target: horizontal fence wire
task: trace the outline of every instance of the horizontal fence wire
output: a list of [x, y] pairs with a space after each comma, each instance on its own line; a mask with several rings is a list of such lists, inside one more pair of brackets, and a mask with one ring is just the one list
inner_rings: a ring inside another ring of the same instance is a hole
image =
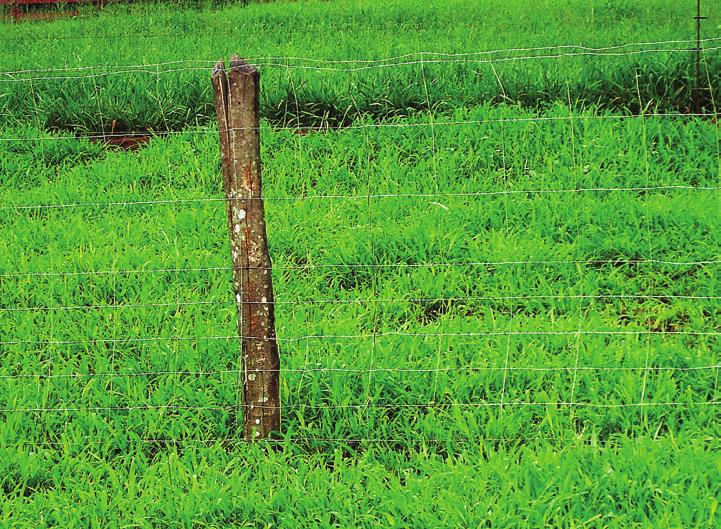
[[[643, 371], [648, 370], [653, 372], [674, 371], [684, 372], [703, 371], [714, 371], [721, 368], [721, 364], [712, 364], [699, 366], [522, 366], [461, 366], [430, 368], [379, 367], [369, 368], [323, 367], [308, 367], [300, 368], [284, 367], [277, 369], [252, 369], [254, 373], [272, 372], [302, 374], [309, 373], [338, 373], [357, 374], [380, 373], [399, 373], [422, 374], [467, 372], [475, 373], [507, 371], [512, 372], [570, 372], [574, 371], [605, 372]], [[32, 373], [0, 374], [0, 380], [27, 379], [74, 379], [97, 378], [123, 378], [169, 376], [190, 377], [210, 377], [228, 375], [238, 375], [243, 373], [243, 369], [220, 369], [218, 370], [161, 370], [117, 372], [81, 372], [59, 373]]]
[[673, 184], [671, 185], [623, 187], [601, 187], [558, 189], [532, 189], [455, 192], [411, 193], [376, 193], [368, 195], [358, 194], [338, 194], [316, 195], [249, 197], [202, 197], [181, 199], [135, 200], [125, 201], [60, 203], [7, 205], [0, 206], [0, 210], [11, 210], [15, 211], [81, 208], [97, 208], [189, 204], [221, 203], [251, 201], [255, 200], [270, 201], [342, 200], [394, 199], [399, 198], [413, 199], [418, 198], [447, 198], [452, 197], [463, 198], [517, 195], [577, 194], [586, 193], [614, 193], [625, 192], [634, 193], [654, 191], [721, 191], [721, 186], [706, 186]]
[[[360, 437], [356, 436], [338, 437], [328, 437], [284, 434], [276, 437], [250, 441], [241, 437], [174, 438], [162, 437], [143, 437], [136, 435], [102, 438], [84, 436], [65, 440], [51, 440], [45, 439], [40, 442], [31, 444], [25, 440], [19, 440], [13, 447], [29, 445], [36, 449], [40, 447], [70, 448], [78, 442], [84, 447], [96, 445], [110, 446], [119, 445], [171, 445], [180, 446], [193, 445], [211, 447], [217, 445], [223, 448], [254, 445], [262, 447], [267, 446], [291, 445], [296, 446], [324, 444], [332, 444], [352, 446], [363, 445], [401, 445], [405, 447], [418, 447], [426, 445], [481, 446], [492, 443], [517, 445], [536, 441], [553, 442], [567, 444], [591, 444], [598, 447], [613, 446], [618, 443], [635, 442], [641, 440], [645, 443], [656, 443], [670, 442], [668, 438], [655, 436], [635, 436], [622, 433], [615, 433], [608, 436], [583, 432], [569, 436], [549, 435], [523, 435], [500, 437], [478, 435], [472, 436], [456, 436], [442, 437], [417, 435], [410, 437]], [[712, 435], [705, 435], [696, 440], [700, 442], [715, 443], [720, 439]]]
[[0, 307], [0, 312], [12, 313], [21, 312], [78, 311], [101, 310], [110, 309], [114, 310], [189, 306], [258, 305], [322, 305], [326, 304], [411, 303], [459, 302], [490, 301], [494, 302], [515, 301], [564, 300], [691, 300], [702, 301], [721, 300], [721, 295], [651, 294], [551, 294], [545, 295], [484, 296], [450, 297], [404, 297], [392, 298], [328, 299], [311, 299], [262, 301], [234, 300], [186, 301], [180, 300], [169, 302], [114, 304], [82, 305], [66, 306], [44, 306]]
[[[674, 119], [705, 118], [715, 118], [717, 114], [708, 112], [675, 112], [659, 112], [642, 115], [626, 113], [618, 114], [543, 116], [473, 120], [464, 120], [434, 121], [432, 127], [443, 127], [516, 123], [536, 123], [562, 121], [577, 121], [610, 120], [615, 121], [638, 120], [648, 119], [649, 117]], [[212, 128], [205, 129], [191, 129], [179, 131], [156, 131], [141, 130], [118, 132], [95, 132], [90, 134], [68, 135], [60, 136], [56, 135], [50, 136], [0, 137], [0, 142], [37, 142], [71, 140], [103, 140], [133, 136], [154, 136], [158, 137], [169, 136], [217, 135], [218, 131]], [[335, 128], [330, 126], [269, 126], [274, 131], [286, 131], [325, 132], [332, 130], [403, 129], [408, 128], [413, 129], [431, 127], [429, 121], [414, 123], [402, 123], [388, 122], [351, 124]], [[227, 132], [235, 132], [258, 129], [258, 127], [228, 127]]]
[[[721, 264], [721, 259], [695, 260], [628, 259], [569, 259], [567, 260], [523, 260], [501, 261], [453, 261], [409, 263], [324, 263], [320, 264], [274, 265], [270, 267], [246, 267], [250, 270], [303, 270], [334, 269], [395, 268], [483, 267], [510, 266], [594, 266], [612, 265], [617, 266], [648, 266], [652, 265], [675, 266], [704, 266]], [[83, 276], [162, 274], [197, 273], [232, 271], [233, 266], [220, 266], [216, 267], [179, 267], [148, 269], [144, 268], [111, 270], [59, 271], [7, 272], [0, 273], [0, 278], [62, 277]]]
[[[697, 44], [697, 39], [676, 39], [678, 40], [646, 41], [617, 44], [600, 47], [594, 47], [576, 44], [554, 45], [549, 46], [506, 48], [451, 53], [426, 50], [382, 58], [354, 59], [342, 59], [290, 56], [251, 56], [244, 58], [247, 63], [273, 63], [286, 64], [290, 62], [303, 62], [319, 64], [348, 64], [357, 65], [382, 64], [403, 62], [420, 57], [433, 59], [442, 58], [463, 58], [513, 53], [522, 53], [557, 50], [568, 50], [595, 53], [600, 53], [642, 46], [651, 47], [683, 44], [688, 46]], [[112, 68], [123, 69], [139, 69], [156, 68], [186, 64], [190, 64], [202, 66], [213, 66], [217, 61], [206, 59], [183, 59], [154, 63], [149, 63], [113, 65], [93, 65], [73, 67], [54, 67], [0, 71], [0, 75], [32, 74], [42, 72], [78, 72]], [[721, 41], [721, 37], [701, 38], [701, 44], [716, 43]], [[669, 48], [668, 51], [674, 51], [680, 48]], [[40, 38], [36, 34], [35, 39]]]
[[[536, 54], [486, 58], [481, 56], [470, 56], [466, 53], [456, 56], [449, 54], [439, 58], [433, 57], [427, 58], [421, 54], [421, 59], [413, 59], [391, 62], [380, 61], [375, 63], [352, 66], [324, 66], [300, 64], [290, 64], [290, 59], [286, 58], [282, 61], [272, 60], [254, 60], [253, 65], [261, 69], [272, 68], [325, 72], [350, 73], [362, 71], [412, 66], [442, 64], [494, 64], [521, 61], [546, 60], [579, 57], [618, 57], [668, 53], [696, 53], [698, 48], [691, 46], [691, 40], [688, 47], [678, 48], [655, 48], [620, 51], [608, 51], [614, 48], [605, 48], [536, 55]], [[0, 82], [32, 82], [52, 80], [76, 80], [134, 74], [166, 75], [187, 72], [208, 72], [208, 66], [198, 66], [178, 67], [171, 65], [161, 70], [160, 63], [151, 68], [143, 65], [130, 65], [116, 70], [78, 75], [65, 75], [23, 76], [37, 71], [20, 70], [0, 72]], [[703, 47], [704, 52], [719, 50], [721, 46], [716, 45]], [[721, 37], [706, 40], [706, 42], [714, 43], [721, 41]], [[203, 64], [210, 65], [211, 61], [204, 61]], [[47, 72], [53, 70], [41, 70]]]
[[[440, 337], [487, 337], [532, 336], [641, 336], [649, 335], [668, 336], [721, 336], [721, 331], [715, 330], [659, 330], [639, 329], [617, 330], [585, 330], [560, 330], [486, 331], [446, 333], [436, 332], [425, 332], [417, 333], [401, 331], [385, 331], [363, 334], [312, 334], [293, 337], [279, 337], [274, 339], [278, 342], [289, 343], [301, 342], [308, 340], [355, 340], [362, 339], [366, 340], [373, 336], [380, 337], [388, 337], [393, 336], [415, 338]], [[95, 338], [84, 340], [68, 340], [46, 341], [22, 340], [1, 340], [0, 345], [34, 345], [41, 346], [64, 345], [113, 344], [122, 344], [152, 342], [221, 341], [238, 340], [238, 335], [202, 335], [200, 336], [163, 336], [120, 338]], [[267, 337], [253, 336], [243, 336], [243, 340], [267, 340]]]
[[[371, 402], [362, 404], [316, 404], [296, 403], [284, 404], [280, 406], [272, 406], [258, 403], [253, 404], [253, 408], [290, 410], [301, 409], [317, 410], [354, 409], [360, 410], [375, 409], [426, 409], [443, 410], [457, 408], [482, 408], [543, 407], [556, 406], [570, 408], [588, 408], [611, 409], [669, 407], [677, 407], [686, 408], [719, 406], [721, 401], [706, 401], [688, 402], [680, 401], [658, 402], [604, 403], [551, 401], [543, 402], [517, 401], [495, 402], [456, 402], [434, 403], [400, 403], [392, 404]], [[68, 407], [32, 407], [0, 408], [0, 413], [71, 413], [94, 412], [151, 411], [228, 411], [241, 410], [243, 405], [218, 405], [198, 406], [166, 404], [148, 405], [106, 406]]]
[[[87, 437], [81, 439], [82, 445], [107, 444], [132, 444], [136, 443], [156, 445], [216, 445], [233, 445], [266, 444], [275, 445], [287, 443], [298, 444], [314, 443], [355, 444], [401, 444], [408, 445], [409, 441], [417, 445], [427, 444], [450, 443], [456, 445], [468, 443], [473, 444], [480, 444], [486, 442], [518, 442], [518, 438], [510, 437], [503, 438], [497, 437], [478, 437], [474, 438], [462, 437], [445, 438], [416, 436], [412, 439], [396, 438], [344, 437], [329, 437], [295, 436], [285, 435], [281, 437], [251, 441], [241, 437], [178, 438], [158, 438], [131, 436], [126, 439], [119, 439], [115, 438], [102, 439]], [[578, 436], [562, 438], [557, 436], [525, 436], [526, 439], [551, 441], [550, 440], [569, 442], [586, 440], [588, 442], [594, 442], [594, 437]], [[41, 444], [32, 444], [36, 446], [66, 447], [79, 440], [74, 439], [65, 441], [57, 441], [43, 440]], [[648, 438], [649, 441], [659, 441], [659, 438]], [[18, 444], [23, 444], [21, 440]]]

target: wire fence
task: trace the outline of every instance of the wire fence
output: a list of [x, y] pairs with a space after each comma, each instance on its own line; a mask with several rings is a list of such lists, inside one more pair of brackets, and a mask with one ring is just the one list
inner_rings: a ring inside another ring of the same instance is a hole
[[[638, 111], [597, 112], [574, 107], [570, 93], [558, 96], [566, 110], [484, 109], [482, 118], [438, 115], [427, 67], [580, 58], [700, 53], [696, 40], [626, 43], [602, 48], [568, 45], [458, 53], [421, 52], [380, 59], [337, 60], [294, 57], [249, 58], [264, 72], [306, 70], [352, 74], [369, 69], [419, 67], [427, 105], [423, 116], [353, 123], [333, 131], [321, 126], [261, 126], [273, 146], [265, 154], [265, 197], [275, 280], [285, 433], [270, 442], [397, 445], [532, 441], [585, 442], [687, 422], [708, 426], [718, 420], [721, 329], [717, 266], [721, 261], [718, 207], [721, 203], [721, 149], [711, 71], [705, 71], [711, 105], [701, 111], [655, 112], [637, 85]], [[44, 172], [51, 180], [0, 192], [0, 235], [9, 239], [7, 256], [0, 258], [0, 416], [4, 425], [3, 442], [51, 446], [77, 443], [90, 428], [105, 433], [101, 441], [152, 444], [244, 442], [236, 434], [242, 370], [223, 209], [229, 199], [220, 192], [217, 165], [183, 171], [181, 162], [167, 162], [166, 177], [144, 173], [143, 163], [127, 163], [116, 153], [114, 165], [80, 165], [73, 178], [97, 171], [87, 184], [71, 188], [61, 176], [67, 165]], [[145, 75], [156, 78], [188, 71], [209, 76], [212, 61], [186, 60], [152, 64], [69, 67], [0, 72], [0, 83], [28, 83], [37, 94], [46, 83]], [[217, 160], [216, 128], [202, 127], [156, 135], [165, 150]], [[0, 146], [12, 157], [14, 145], [101, 141], [148, 131], [18, 134], [16, 129], [0, 134]], [[194, 171], [202, 173], [192, 186], [174, 189], [174, 172], [191, 179]], [[704, 59], [720, 48], [721, 37], [701, 40]], [[101, 184], [104, 178], [120, 184], [119, 191]], [[293, 187], [293, 174], [308, 186]]]
[[[582, 56], [603, 56], [618, 57], [632, 55], [671, 53], [697, 53], [696, 39], [649, 42], [626, 43], [603, 47], [591, 47], [580, 45], [559, 45], [539, 47], [513, 48], [452, 53], [424, 51], [377, 59], [329, 59], [287, 56], [279, 57], [267, 56], [249, 57], [245, 60], [261, 68], [265, 67], [349, 72], [377, 68], [386, 68], [413, 65], [458, 62], [480, 64], [487, 62], [519, 61], [523, 62], [535, 59], [555, 59]], [[23, 82], [58, 79], [91, 78], [97, 76], [137, 74], [166, 75], [186, 71], [197, 71], [205, 73], [215, 65], [216, 60], [184, 59], [157, 63], [116, 65], [104, 65], [0, 71], [0, 80], [7, 82]], [[81, 77], [52, 76], [32, 77], [41, 73], [87, 72], [94, 70], [108, 70], [97, 74], [82, 73]], [[720, 37], [700, 39], [704, 52], [719, 50]], [[349, 66], [315, 66], [316, 64], [331, 65], [353, 65]], [[108, 36], [103, 38], [118, 38], [121, 36]], [[194, 65], [179, 68], [178, 65]], [[551, 51], [556, 53], [539, 53]]]

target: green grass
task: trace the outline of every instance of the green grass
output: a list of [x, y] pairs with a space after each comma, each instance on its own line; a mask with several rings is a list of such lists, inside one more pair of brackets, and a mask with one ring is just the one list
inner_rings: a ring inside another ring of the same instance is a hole
[[[0, 527], [619, 527], [720, 527], [721, 466], [720, 375], [721, 146], [718, 123], [708, 118], [663, 114], [685, 109], [688, 65], [676, 54], [656, 56], [559, 59], [494, 65], [507, 95], [502, 99], [494, 72], [469, 77], [473, 65], [440, 65], [332, 75], [264, 68], [262, 143], [264, 185], [282, 367], [283, 432], [278, 442], [248, 445], [239, 438], [238, 348], [217, 135], [207, 109], [209, 81], [205, 72], [151, 77], [131, 75], [31, 84], [31, 97], [20, 96], [27, 83], [0, 84], [0, 427]], [[548, 3], [532, 11], [519, 3], [367, 4], [307, 2], [228, 8], [216, 12], [117, 6], [102, 16], [50, 23], [54, 36], [177, 31], [177, 39], [120, 39], [107, 49], [91, 38], [24, 42], [24, 57], [16, 53], [18, 40], [0, 40], [0, 69], [156, 62], [183, 57], [226, 58], [242, 38], [248, 54], [373, 59], [421, 50], [457, 51], [581, 42], [596, 46], [621, 42], [686, 38], [691, 7], [660, 0], [642, 5], [619, 1]], [[147, 126], [177, 132], [156, 136], [139, 152], [121, 152], [73, 135], [107, 128], [114, 118], [126, 129]], [[4, 25], [8, 39], [33, 35], [37, 24]], [[334, 125], [340, 121], [354, 126], [317, 131], [293, 129], [298, 123]], [[653, 90], [682, 85], [678, 100]], [[635, 69], [646, 114], [638, 115]], [[239, 30], [241, 20], [259, 29], [246, 37]], [[182, 36], [216, 28], [218, 37]], [[348, 82], [359, 91], [348, 102]], [[719, 56], [707, 53], [710, 72]]]
[[[719, 170], [716, 126], [704, 120], [650, 116], [645, 120], [589, 111], [571, 120], [522, 121], [535, 115], [512, 106], [459, 111], [436, 121], [488, 121], [485, 125], [358, 128], [303, 135], [263, 128], [267, 209], [281, 343], [285, 441], [271, 451], [236, 443], [238, 344], [232, 337], [235, 329], [223, 202], [192, 201], [220, 196], [216, 132], [204, 128], [156, 140], [137, 154], [108, 151], [84, 141], [3, 142], [3, 181], [1, 238], [11, 243], [0, 259], [0, 270], [21, 276], [2, 277], [2, 337], [31, 343], [2, 345], [0, 392], [4, 408], [80, 408], [69, 412], [6, 412], [2, 436], [4, 506], [10, 523], [70, 524], [75, 511], [102, 523], [218, 527], [316, 525], [418, 526], [498, 524], [573, 526], [714, 526], [719, 477], [718, 336], [682, 333], [719, 332], [718, 300], [682, 298], [719, 294], [718, 265], [624, 264], [628, 261], [694, 262], [720, 259], [719, 191], [702, 189], [467, 196], [385, 196], [366, 201], [367, 190], [382, 195], [671, 186], [717, 187]], [[21, 205], [137, 202], [191, 200], [182, 203], [19, 209]], [[100, 275], [32, 276], [40, 271], [90, 272], [140, 270]], [[470, 265], [490, 261], [564, 261], [543, 264]], [[569, 117], [561, 105], [537, 117]], [[577, 297], [648, 294], [661, 298]], [[630, 332], [624, 335], [582, 334], [604, 330]], [[33, 132], [8, 130], [7, 138]], [[424, 124], [407, 118], [394, 125]], [[513, 334], [562, 331], [560, 335]]]
[[[199, 11], [148, 5], [114, 6], [98, 17], [92, 10], [85, 19], [56, 21], [49, 26], [27, 23], [3, 26], [0, 53], [0, 71], [34, 70], [0, 78], [0, 125], [32, 119], [39, 127], [87, 132], [115, 130], [179, 130], [190, 124], [204, 125], [214, 119], [209, 76], [213, 61], [238, 53], [262, 65], [263, 85], [262, 113], [273, 123], [324, 126], [346, 125], [369, 113], [379, 119], [394, 115], [409, 115], [430, 107], [445, 111], [486, 102], [517, 102], [529, 107], [545, 106], [569, 94], [581, 104], [638, 111], [637, 78], [643, 101], [667, 111], [689, 111], [694, 83], [694, 62], [689, 39], [695, 38], [693, 1], [661, 0], [651, 2], [578, 0], [561, 3], [547, 0], [529, 9], [526, 2], [462, 1], [416, 3], [405, 1], [385, 2], [284, 2]], [[661, 45], [646, 44], [606, 51], [606, 56], [587, 55], [587, 50], [575, 48], [509, 52], [453, 58], [458, 63], [434, 63], [447, 57], [417, 52], [458, 53], [565, 45], [596, 47], [664, 41], [687, 41]], [[701, 80], [721, 92], [719, 52], [715, 49], [706, 53]], [[396, 66], [347, 71], [354, 60], [386, 59], [406, 55]], [[705, 8], [710, 20], [704, 21], [704, 38], [718, 38], [720, 21], [716, 10]], [[152, 65], [135, 74], [105, 75], [122, 65]], [[86, 70], [64, 72], [43, 69], [80, 68], [107, 64], [88, 79]], [[710, 112], [712, 104], [704, 91], [704, 106]], [[704, 44], [706, 48], [718, 48], [719, 40]], [[549, 58], [509, 60], [530, 55]], [[317, 59], [340, 61], [332, 64], [318, 63]], [[171, 60], [184, 62], [156, 67]], [[342, 71], [315, 70], [318, 66]]]

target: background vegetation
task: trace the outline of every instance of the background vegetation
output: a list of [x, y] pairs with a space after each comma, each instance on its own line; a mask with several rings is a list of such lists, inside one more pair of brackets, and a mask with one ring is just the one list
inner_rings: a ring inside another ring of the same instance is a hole
[[[568, 2], [545, 1], [531, 9], [526, 2], [471, 2], [455, 0], [412, 5], [403, 0], [379, 3], [323, 2], [286, 2], [197, 11], [148, 4], [112, 5], [101, 16], [91, 10], [92, 23], [86, 18], [57, 21], [41, 35], [34, 24], [8, 25], [0, 44], [0, 70], [17, 73], [32, 65], [32, 72], [6, 74], [1, 80], [0, 119], [7, 124], [32, 117], [39, 127], [94, 132], [105, 130], [178, 130], [190, 124], [206, 124], [214, 120], [208, 72], [214, 61], [239, 52], [263, 67], [263, 115], [274, 124], [345, 125], [368, 113], [376, 119], [413, 114], [430, 107], [441, 112], [489, 101], [521, 104], [528, 108], [543, 108], [571, 93], [575, 104], [638, 112], [637, 87], [643, 100], [663, 111], [689, 111], [694, 67], [692, 57], [695, 4], [668, 0], [650, 2], [573, 0]], [[720, 54], [708, 52], [703, 75], [719, 91]], [[717, 35], [718, 15], [714, 12], [706, 23], [708, 39]], [[450, 57], [445, 54], [517, 49], [544, 48]], [[590, 54], [588, 49], [617, 46], [600, 56]], [[361, 61], [398, 57], [389, 65]], [[59, 71], [54, 69], [89, 67], [93, 70]], [[704, 47], [719, 47], [721, 41], [709, 41]], [[705, 108], [713, 104], [704, 92]], [[664, 54], [648, 50], [675, 49]], [[149, 64], [141, 69], [122, 67]]]

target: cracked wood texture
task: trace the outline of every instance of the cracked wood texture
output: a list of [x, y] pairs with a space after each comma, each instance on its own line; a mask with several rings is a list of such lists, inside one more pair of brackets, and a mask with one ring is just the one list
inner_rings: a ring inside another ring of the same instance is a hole
[[243, 369], [243, 434], [249, 440], [267, 438], [280, 431], [279, 356], [275, 330], [271, 263], [268, 250], [261, 179], [259, 113], [259, 71], [253, 66], [234, 56], [227, 74], [223, 62], [217, 63], [212, 77], [219, 128], [222, 163], [233, 269], [234, 288], [236, 297]]

